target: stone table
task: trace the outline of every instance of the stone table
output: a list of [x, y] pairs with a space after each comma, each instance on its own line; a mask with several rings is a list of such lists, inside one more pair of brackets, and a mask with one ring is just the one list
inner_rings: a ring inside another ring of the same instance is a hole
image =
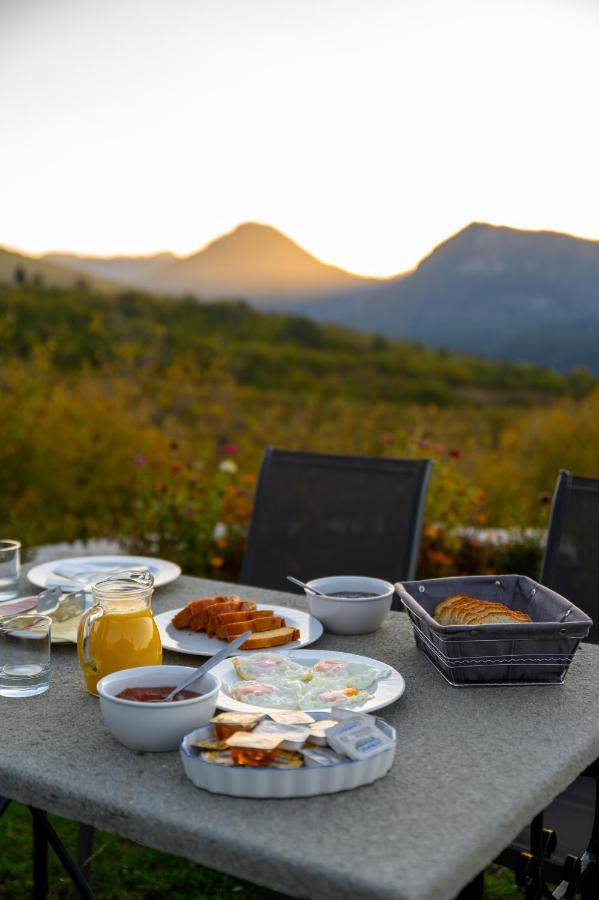
[[[353, 791], [313, 798], [282, 800], [234, 799], [197, 790], [186, 780], [177, 753], [153, 754], [131, 752], [117, 743], [103, 726], [97, 700], [85, 691], [73, 646], [53, 647], [50, 691], [23, 701], [0, 698], [0, 794], [299, 897], [363, 900], [429, 900], [452, 897], [503, 849], [525, 825], [599, 755], [599, 709], [596, 700], [599, 677], [599, 646], [581, 646], [563, 686], [501, 687], [456, 690], [447, 684], [415, 647], [407, 616], [395, 611], [376, 634], [350, 637], [324, 635], [315, 646], [373, 656], [400, 669], [408, 686], [403, 698], [380, 713], [398, 729], [398, 748], [393, 768], [383, 780]], [[155, 612], [177, 607], [199, 596], [236, 590], [234, 585], [184, 577], [154, 593]], [[244, 587], [242, 595], [266, 602], [305, 608], [303, 597]], [[189, 664], [190, 658], [166, 652], [164, 661]]]

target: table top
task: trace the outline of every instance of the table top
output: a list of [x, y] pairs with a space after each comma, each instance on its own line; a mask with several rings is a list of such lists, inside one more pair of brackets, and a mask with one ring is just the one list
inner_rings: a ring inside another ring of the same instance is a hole
[[[297, 897], [426, 900], [452, 897], [515, 838], [516, 834], [599, 754], [599, 708], [596, 699], [599, 676], [599, 647], [584, 645], [578, 651], [564, 685], [455, 689], [448, 685], [415, 646], [409, 622], [404, 613], [394, 612], [374, 635], [344, 637], [325, 634], [314, 647], [365, 654], [396, 666], [406, 679], [406, 694], [380, 714], [399, 730], [396, 759], [388, 776], [371, 785], [335, 795], [289, 800], [253, 800], [214, 795], [194, 788], [184, 775], [177, 753], [156, 754], [131, 752], [117, 743], [103, 725], [97, 700], [85, 691], [73, 646], [55, 646], [52, 651], [51, 686], [47, 694], [21, 701], [0, 697], [0, 794], [188, 858]], [[176, 608], [201, 595], [235, 590], [233, 585], [185, 577], [155, 592], [154, 611]], [[243, 595], [266, 602], [306, 608], [302, 596], [243, 587]], [[190, 658], [166, 652], [165, 661], [189, 665]]]

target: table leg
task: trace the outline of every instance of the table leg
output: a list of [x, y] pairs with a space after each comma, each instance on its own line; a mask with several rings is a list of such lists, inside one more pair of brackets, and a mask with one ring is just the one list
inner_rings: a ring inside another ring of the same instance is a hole
[[33, 844], [33, 900], [46, 900], [48, 889], [48, 863], [46, 834], [42, 822], [37, 816], [33, 816], [32, 828]]
[[77, 858], [77, 863], [83, 873], [88, 880], [90, 876], [91, 860], [93, 849], [95, 830], [93, 826], [81, 824], [79, 826]]
[[[47, 843], [49, 843], [64, 869], [72, 881], [78, 896], [81, 900], [96, 900], [85, 876], [74, 861], [55, 830], [48, 820], [45, 812], [33, 807], [29, 807], [33, 819], [34, 837], [34, 900], [45, 900], [47, 893]], [[43, 836], [44, 850], [46, 854], [45, 887], [44, 893], [36, 893], [35, 880], [35, 874], [37, 866], [36, 859], [36, 834]]]
[[3, 797], [0, 796], [0, 819], [6, 810], [11, 802], [10, 799]]

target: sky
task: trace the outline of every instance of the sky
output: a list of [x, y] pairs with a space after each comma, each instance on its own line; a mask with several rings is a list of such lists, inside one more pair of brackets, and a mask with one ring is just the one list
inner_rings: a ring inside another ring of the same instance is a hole
[[438, 243], [473, 220], [524, 228], [559, 230], [599, 240], [599, 52], [599, 0], [0, 0], [0, 243], [36, 254], [53, 249], [105, 255], [172, 251], [186, 255], [245, 220], [274, 225], [323, 260], [363, 274], [387, 276], [411, 268]]

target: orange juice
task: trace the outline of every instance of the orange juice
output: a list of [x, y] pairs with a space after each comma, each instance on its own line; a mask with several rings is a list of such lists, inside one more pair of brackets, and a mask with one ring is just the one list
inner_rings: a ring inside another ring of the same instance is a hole
[[150, 608], [151, 589], [122, 581], [118, 583], [103, 582], [93, 589], [95, 604], [81, 619], [78, 634], [78, 656], [87, 689], [97, 695], [97, 682], [105, 675], [124, 669], [147, 665], [159, 665], [162, 661], [162, 649], [159, 633]]

